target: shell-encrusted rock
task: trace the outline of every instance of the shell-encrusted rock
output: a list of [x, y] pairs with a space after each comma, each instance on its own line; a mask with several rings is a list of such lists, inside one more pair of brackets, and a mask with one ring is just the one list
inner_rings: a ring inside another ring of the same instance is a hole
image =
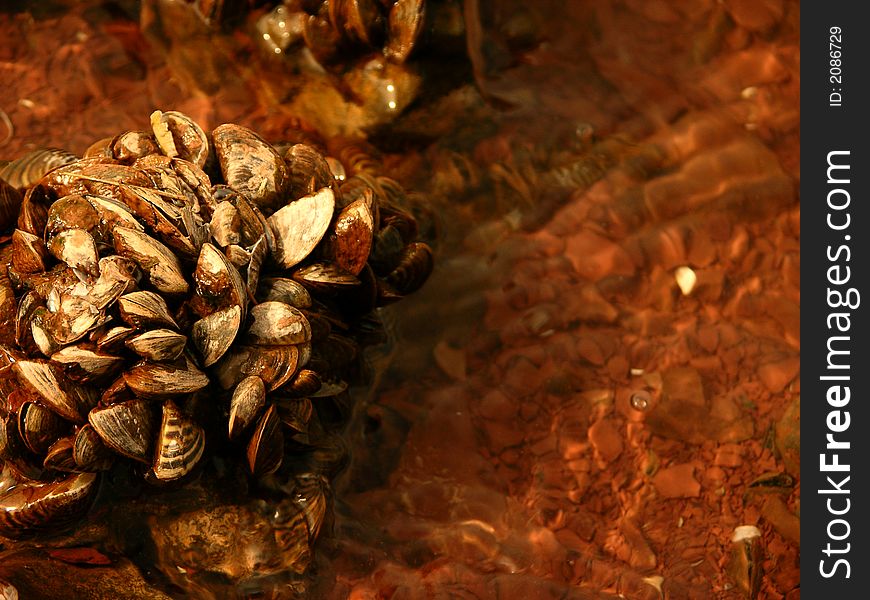
[[225, 181], [232, 188], [244, 194], [263, 210], [274, 211], [284, 203], [289, 183], [289, 175], [284, 161], [274, 148], [249, 129], [233, 124], [224, 124], [215, 128], [212, 135], [216, 152]]
[[142, 232], [117, 225], [112, 231], [114, 238], [114, 248], [117, 253], [133, 260], [148, 276], [151, 284], [161, 292], [168, 294], [183, 294], [188, 291], [189, 285], [183, 273], [180, 262], [174, 253], [162, 243]]
[[162, 420], [155, 449], [152, 471], [157, 480], [164, 481], [172, 481], [180, 478], [189, 473], [198, 462], [203, 453], [205, 444], [205, 435], [203, 429], [191, 418], [186, 415], [171, 400], [163, 403]]
[[283, 457], [284, 438], [279, 417], [275, 406], [271, 406], [261, 417], [247, 447], [248, 466], [252, 474], [259, 477], [273, 473], [280, 467]]
[[269, 301], [256, 305], [251, 309], [250, 314], [252, 321], [247, 331], [248, 340], [259, 345], [271, 345], [300, 344], [311, 340], [311, 328], [304, 314], [296, 308], [281, 302]]
[[231, 399], [228, 429], [229, 439], [238, 439], [244, 431], [250, 427], [258, 416], [265, 405], [266, 391], [263, 381], [259, 376], [253, 375], [243, 379], [235, 388]]
[[156, 430], [151, 402], [145, 400], [135, 399], [92, 410], [87, 419], [106, 446], [122, 455], [145, 463], [150, 465], [150, 454]]
[[184, 349], [187, 341], [187, 337], [169, 329], [155, 329], [140, 334], [126, 340], [125, 344], [131, 350], [147, 360], [157, 362], [174, 360], [180, 356]]
[[275, 240], [274, 259], [284, 268], [292, 268], [311, 253], [323, 237], [327, 230], [332, 219], [335, 205], [335, 197], [332, 189], [327, 187], [290, 203], [274, 213], [268, 220]]
[[139, 397], [153, 399], [185, 395], [201, 390], [209, 384], [209, 379], [205, 374], [194, 366], [190, 360], [183, 360], [181, 365], [158, 363], [145, 363], [132, 368], [124, 374], [124, 379], [130, 389]]
[[191, 332], [191, 339], [202, 357], [204, 367], [209, 367], [216, 363], [226, 352], [230, 347], [235, 339], [241, 324], [241, 306], [232, 306], [225, 309], [214, 312], [193, 324]]
[[74, 474], [62, 480], [48, 483], [26, 482], [15, 486], [0, 496], [0, 533], [10, 536], [17, 536], [24, 532], [59, 527], [81, 516], [88, 508], [97, 488], [97, 477], [94, 473]]

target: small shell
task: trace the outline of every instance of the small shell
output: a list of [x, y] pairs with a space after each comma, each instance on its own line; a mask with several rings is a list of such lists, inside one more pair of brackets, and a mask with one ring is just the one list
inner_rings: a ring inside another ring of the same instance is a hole
[[278, 409], [279, 416], [283, 424], [295, 433], [308, 433], [308, 424], [311, 418], [313, 411], [313, 405], [310, 399], [306, 398], [286, 398], [275, 401], [275, 405]]
[[96, 243], [93, 237], [85, 230], [75, 228], [65, 230], [50, 238], [48, 244], [48, 250], [56, 258], [70, 267], [93, 276], [99, 275], [98, 263], [99, 257]]
[[156, 362], [176, 360], [184, 350], [187, 339], [184, 335], [168, 329], [156, 329], [142, 333], [125, 341], [127, 347], [140, 356], [148, 360]]
[[4, 231], [16, 225], [19, 210], [23, 200], [21, 192], [0, 177], [0, 231]]
[[294, 266], [310, 254], [324, 236], [332, 220], [335, 203], [335, 197], [332, 190], [327, 187], [290, 203], [273, 214], [268, 221], [275, 239], [274, 258], [282, 268], [289, 268]]
[[71, 345], [63, 348], [52, 354], [51, 358], [53, 362], [64, 365], [71, 378], [81, 381], [97, 381], [113, 375], [123, 366], [124, 360], [120, 357], [93, 350], [89, 348], [77, 345]]
[[229, 308], [217, 311], [194, 323], [191, 332], [191, 338], [203, 359], [203, 367], [209, 367], [218, 361], [230, 347], [235, 339], [241, 324], [241, 308], [236, 305]]
[[95, 409], [90, 412], [88, 419], [90, 423], [99, 436], [109, 448], [122, 455], [145, 463], [150, 465], [150, 452], [155, 430], [154, 417], [150, 404], [147, 400], [135, 399]]
[[256, 297], [259, 302], [276, 301], [283, 302], [300, 309], [305, 309], [310, 307], [312, 303], [311, 297], [307, 289], [297, 282], [287, 278], [274, 277], [272, 278], [263, 278], [259, 284]]
[[111, 451], [107, 448], [92, 425], [88, 423], [78, 430], [73, 445], [73, 458], [78, 469], [89, 472], [106, 470], [110, 468], [115, 458]]
[[155, 477], [161, 481], [172, 481], [187, 475], [197, 463], [203, 454], [205, 442], [205, 435], [203, 429], [193, 420], [187, 416], [171, 401], [166, 401], [163, 405], [162, 421], [155, 450], [155, 455], [152, 469]]
[[219, 246], [224, 247], [234, 244], [239, 244], [241, 240], [241, 221], [238, 210], [231, 202], [224, 201], [218, 203], [212, 216], [210, 223], [210, 231], [212, 236]]
[[290, 189], [289, 194], [291, 199], [301, 198], [311, 194], [325, 187], [336, 187], [335, 179], [325, 158], [317, 149], [305, 144], [296, 144], [288, 149], [284, 154], [284, 159], [288, 166], [290, 177]]
[[63, 480], [47, 483], [26, 482], [15, 486], [0, 496], [0, 533], [11, 536], [19, 535], [23, 532], [44, 529], [54, 529], [76, 519], [86, 511], [90, 504], [97, 487], [97, 476], [92, 473], [75, 474]]
[[416, 46], [419, 37], [425, 22], [425, 10], [426, 4], [425, 0], [396, 0], [390, 10], [388, 21], [388, 41], [384, 49], [384, 55], [395, 62], [402, 63], [406, 61]]
[[110, 150], [113, 157], [121, 162], [130, 163], [145, 156], [158, 153], [160, 149], [155, 138], [151, 133], [142, 131], [128, 131], [113, 138], [110, 143]]
[[12, 262], [15, 269], [18, 273], [36, 273], [45, 271], [49, 255], [48, 251], [41, 237], [32, 234], [17, 228], [12, 235]]
[[247, 300], [247, 290], [239, 272], [223, 253], [210, 243], [205, 243], [202, 247], [193, 276], [196, 286], [196, 291], [198, 295], [217, 308], [225, 308], [235, 305], [240, 307], [243, 315]]
[[434, 263], [431, 249], [426, 244], [419, 242], [409, 244], [403, 253], [398, 266], [386, 277], [386, 282], [401, 294], [406, 295], [418, 290], [428, 278], [431, 273]]
[[115, 351], [123, 347], [124, 342], [130, 337], [135, 334], [137, 330], [132, 327], [115, 326], [106, 330], [97, 337], [94, 340], [99, 350], [109, 352]]
[[65, 472], [75, 472], [79, 470], [74, 458], [74, 439], [71, 435], [57, 440], [48, 448], [43, 464], [44, 468]]
[[177, 330], [177, 325], [169, 311], [166, 301], [160, 295], [147, 291], [138, 291], [121, 296], [118, 301], [119, 311], [122, 319], [133, 327], [160, 326], [169, 326]]
[[317, 393], [320, 389], [322, 384], [320, 378], [315, 371], [308, 369], [302, 369], [287, 387], [285, 391], [301, 397], [306, 396], [310, 396]]
[[189, 361], [185, 360], [184, 366], [176, 366], [168, 364], [146, 363], [139, 365], [124, 373], [124, 379], [130, 389], [138, 396], [144, 398], [163, 398], [188, 394], [198, 391], [206, 387], [209, 383], [209, 378]]
[[19, 408], [19, 433], [25, 444], [35, 454], [44, 454], [55, 440], [63, 435], [69, 424], [51, 411], [35, 403], [27, 402]]
[[218, 382], [224, 390], [228, 390], [233, 388], [247, 376], [256, 375], [260, 377], [267, 386], [268, 391], [273, 391], [288, 382], [303, 364], [300, 347], [294, 346], [241, 346], [232, 348], [217, 364], [214, 371]]
[[289, 184], [288, 172], [284, 161], [274, 148], [252, 131], [242, 126], [231, 124], [225, 124], [217, 127], [213, 132], [214, 145], [224, 179], [229, 186], [247, 196], [255, 205], [264, 210], [274, 211], [283, 204]]
[[333, 292], [359, 285], [361, 281], [352, 274], [331, 263], [317, 262], [293, 272], [293, 279], [312, 290], [323, 292]]
[[257, 305], [252, 308], [250, 313], [253, 320], [247, 331], [248, 339], [253, 343], [259, 345], [271, 345], [300, 344], [311, 340], [311, 328], [304, 314], [297, 309], [281, 302], [269, 301]]
[[358, 275], [367, 262], [372, 246], [374, 230], [374, 220], [371, 207], [373, 202], [371, 189], [367, 194], [348, 205], [340, 212], [334, 224], [328, 233], [325, 250], [325, 256], [341, 268], [354, 275]]
[[234, 389], [231, 400], [228, 426], [230, 439], [237, 439], [255, 420], [265, 405], [266, 391], [263, 381], [259, 376], [249, 376], [242, 380]]
[[120, 255], [131, 259], [149, 276], [151, 284], [160, 291], [167, 294], [185, 294], [188, 290], [188, 283], [182, 271], [181, 265], [176, 255], [168, 248], [160, 242], [144, 233], [124, 227], [117, 226], [112, 230], [115, 250]]
[[201, 168], [205, 165], [209, 152], [209, 146], [208, 139], [204, 131], [188, 116], [176, 111], [154, 111], [151, 116], [152, 127], [158, 143], [165, 154], [171, 157], [176, 156], [195, 164]]
[[280, 467], [283, 457], [284, 436], [281, 430], [279, 418], [275, 406], [271, 406], [260, 419], [247, 447], [248, 466], [252, 474], [258, 477], [273, 473]]
[[58, 368], [45, 361], [27, 360], [20, 360], [11, 366], [20, 384], [39, 395], [48, 407], [65, 419], [78, 423], [84, 423], [84, 415], [96, 402], [95, 393], [90, 389], [76, 384], [68, 380]]
[[98, 211], [88, 199], [79, 194], [73, 194], [64, 197], [52, 203], [48, 211], [47, 220], [45, 228], [45, 237], [50, 238], [66, 230], [76, 228], [91, 232], [96, 231], [100, 223], [100, 216]]
[[56, 167], [71, 163], [78, 159], [75, 155], [67, 151], [55, 148], [46, 148], [32, 151], [0, 168], [0, 177], [14, 187], [21, 189], [28, 187], [40, 180], [47, 173]]

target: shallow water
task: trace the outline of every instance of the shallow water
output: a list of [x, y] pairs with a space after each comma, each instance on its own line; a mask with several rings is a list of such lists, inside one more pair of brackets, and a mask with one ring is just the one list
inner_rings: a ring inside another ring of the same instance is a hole
[[[744, 598], [799, 598], [799, 485], [796, 447], [799, 427], [799, 9], [797, 3], [602, 1], [583, 2], [463, 4], [465, 19], [479, 11], [477, 25], [402, 69], [382, 70], [343, 82], [369, 100], [359, 103], [328, 75], [297, 71], [253, 42], [249, 19], [234, 35], [197, 27], [173, 29], [160, 19], [183, 3], [147, 2], [141, 18], [137, 2], [56, 3], [1, 12], [0, 106], [11, 123], [0, 156], [9, 159], [35, 147], [58, 146], [79, 153], [100, 137], [144, 127], [154, 107], [185, 111], [208, 129], [226, 120], [246, 124], [276, 141], [301, 119], [328, 135], [368, 133], [389, 173], [423, 198], [417, 203], [438, 255], [435, 272], [422, 291], [383, 312], [393, 340], [369, 353], [373, 383], [355, 390], [356, 406], [346, 434], [352, 461], [335, 481], [335, 520], [319, 542], [309, 579], [267, 578], [239, 588], [220, 578], [192, 581], [165, 569], [177, 555], [137, 543], [105, 551], [117, 561], [95, 580], [130, 570], [171, 595], [300, 594], [313, 598]], [[758, 526], [762, 579], [752, 581], [731, 538], [735, 526]], [[54, 560], [30, 550], [0, 570], [5, 579], [25, 578], [23, 564]], [[245, 511], [234, 516], [240, 539], [215, 543], [258, 548], [256, 529], [248, 538]], [[152, 532], [185, 527], [153, 507]], [[122, 535], [148, 539], [148, 531], [121, 526]], [[791, 474], [785, 485], [771, 485], [769, 474]], [[194, 504], [199, 498], [179, 492], [173, 501]], [[388, 85], [400, 96], [383, 96]]]

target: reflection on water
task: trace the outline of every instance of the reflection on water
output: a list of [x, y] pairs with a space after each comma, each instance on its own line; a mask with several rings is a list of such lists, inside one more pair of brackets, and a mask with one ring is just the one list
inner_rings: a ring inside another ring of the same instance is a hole
[[[166, 34], [167, 2], [146, 2], [141, 31], [135, 3], [106, 3], [47, 15], [0, 13], [0, 24], [12, 43], [0, 47], [0, 72], [7, 84], [0, 102], [14, 129], [0, 152], [10, 158], [34, 146], [61, 146], [79, 153], [101, 136], [141, 127], [153, 106], [183, 110], [209, 127], [228, 120], [248, 124], [276, 140], [303, 123], [328, 135], [369, 133], [391, 174], [425, 198], [425, 217], [438, 250], [436, 271], [422, 292], [385, 312], [395, 339], [369, 356], [378, 389], [357, 391], [358, 404], [347, 432], [352, 464], [336, 480], [335, 526], [320, 542], [308, 596], [316, 598], [605, 598], [798, 598], [799, 496], [798, 474], [799, 386], [799, 11], [797, 3], [684, 0], [669, 3], [632, 0], [490, 5], [469, 0], [460, 7], [467, 22], [462, 62], [454, 49], [429, 49], [416, 61], [366, 72], [315, 71], [263, 56], [242, 28], [229, 36], [205, 27]], [[186, 579], [155, 571], [153, 548], [131, 556], [148, 580], [176, 595]], [[736, 526], [757, 525], [761, 552], [731, 542]], [[386, 85], [408, 98], [394, 111], [383, 111]], [[113, 574], [134, 568], [119, 558]], [[247, 508], [234, 515], [241, 533]]]

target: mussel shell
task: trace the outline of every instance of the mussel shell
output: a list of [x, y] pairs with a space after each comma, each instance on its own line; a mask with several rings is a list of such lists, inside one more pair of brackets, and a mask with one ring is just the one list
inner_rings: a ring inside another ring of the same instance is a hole
[[169, 329], [155, 329], [140, 334], [126, 340], [125, 344], [131, 350], [147, 360], [156, 362], [176, 360], [184, 350], [188, 337]]
[[295, 270], [292, 275], [293, 279], [313, 291], [323, 293], [331, 293], [343, 291], [360, 284], [360, 280], [352, 274], [329, 262], [315, 262], [305, 267]]
[[170, 249], [157, 240], [139, 231], [120, 226], [116, 226], [112, 231], [115, 251], [122, 256], [132, 259], [149, 277], [151, 284], [162, 293], [169, 294], [183, 294], [187, 292], [189, 287], [178, 258]]
[[114, 462], [115, 456], [102, 440], [89, 422], [78, 430], [73, 445], [73, 459], [77, 468], [83, 471], [101, 471], [109, 469]]
[[71, 379], [84, 382], [92, 382], [99, 381], [116, 374], [123, 365], [124, 358], [76, 345], [63, 347], [51, 355], [51, 360], [56, 363], [65, 365], [67, 372]]
[[[164, 112], [156, 111], [152, 116], [152, 125], [155, 129], [155, 137], [158, 129], [162, 131], [164, 126], [172, 141], [173, 154], [166, 153], [164, 146], [165, 136], [157, 137], [157, 141], [168, 156], [177, 156], [202, 168], [208, 159], [209, 149], [208, 139], [205, 133], [196, 122], [186, 115], [176, 111], [170, 111]], [[156, 121], [160, 125], [155, 125]]]
[[194, 365], [191, 360], [178, 361], [174, 364], [148, 362], [135, 366], [124, 374], [124, 379], [130, 389], [140, 398], [157, 399], [184, 395], [193, 393], [206, 387], [209, 383], [208, 377]]
[[69, 423], [53, 412], [35, 403], [27, 402], [19, 410], [19, 432], [27, 448], [34, 453], [40, 455], [45, 453], [51, 445], [69, 429]]
[[373, 202], [371, 190], [366, 195], [346, 206], [339, 214], [331, 228], [326, 239], [325, 252], [326, 257], [342, 269], [357, 276], [366, 264], [372, 247], [374, 231], [374, 219], [371, 207]]
[[283, 157], [288, 167], [290, 178], [290, 199], [296, 199], [309, 195], [324, 187], [331, 187], [336, 188], [335, 179], [325, 158], [318, 150], [306, 144], [297, 144], [287, 149]]
[[4, 231], [15, 226], [17, 221], [19, 210], [23, 200], [21, 192], [7, 182], [0, 175], [0, 231]]
[[312, 330], [305, 316], [300, 310], [282, 302], [272, 301], [267, 301], [254, 306], [250, 312], [252, 321], [247, 330], [247, 338], [251, 343], [259, 345], [272, 345], [301, 344], [311, 340]]
[[285, 346], [239, 346], [231, 348], [215, 366], [214, 372], [220, 386], [226, 390], [232, 389], [246, 377], [252, 375], [258, 375], [264, 382], [270, 392], [277, 389], [288, 382], [303, 364], [300, 347], [283, 345]]
[[312, 303], [311, 297], [307, 289], [297, 282], [287, 278], [275, 277], [269, 277], [261, 280], [257, 290], [257, 298], [258, 302], [275, 301], [283, 302], [300, 309], [305, 309], [310, 307]]
[[426, 19], [425, 14], [426, 5], [425, 0], [396, 0], [390, 10], [388, 21], [388, 41], [384, 48], [384, 55], [391, 60], [401, 63], [406, 61], [415, 48]]
[[285, 388], [285, 392], [301, 397], [306, 397], [315, 394], [320, 390], [322, 383], [319, 376], [315, 371], [308, 369], [301, 369], [291, 383]]
[[234, 389], [231, 399], [228, 427], [229, 439], [237, 439], [256, 419], [265, 405], [266, 391], [263, 381], [259, 376], [254, 375], [244, 378]]
[[241, 309], [238, 305], [214, 312], [193, 324], [191, 332], [191, 339], [202, 357], [204, 367], [210, 367], [223, 357], [234, 341], [241, 325]]
[[43, 464], [44, 468], [64, 472], [78, 472], [79, 470], [74, 458], [74, 436], [66, 436], [55, 441], [47, 450]]
[[118, 305], [121, 318], [133, 327], [146, 327], [150, 326], [178, 328], [163, 297], [152, 292], [146, 291], [137, 291], [121, 296], [118, 300]]
[[309, 398], [282, 398], [275, 401], [274, 404], [277, 408], [279, 416], [283, 424], [295, 433], [307, 433], [308, 429], [308, 424], [313, 413], [313, 404]]
[[170, 400], [163, 403], [163, 414], [154, 456], [152, 471], [157, 480], [164, 481], [172, 481], [187, 475], [199, 461], [203, 453], [205, 444], [205, 434], [202, 428], [191, 418], [186, 415]]
[[332, 221], [335, 204], [335, 198], [333, 190], [327, 186], [318, 191], [290, 203], [274, 213], [268, 220], [274, 238], [275, 246], [273, 254], [276, 261], [282, 268], [292, 268], [311, 253], [323, 237]]
[[270, 406], [258, 421], [257, 426], [247, 446], [248, 467], [253, 475], [259, 477], [274, 473], [282, 463], [284, 451], [284, 438], [281, 428], [281, 423], [275, 406]]
[[262, 210], [273, 211], [279, 208], [283, 203], [289, 186], [289, 174], [282, 158], [275, 149], [254, 132], [244, 127], [233, 124], [224, 124], [215, 128], [212, 135], [216, 153], [224, 179], [229, 186], [245, 195]]
[[431, 273], [434, 263], [432, 252], [427, 244], [420, 242], [415, 242], [408, 245], [402, 255], [398, 265], [386, 278], [386, 282], [401, 294], [406, 295], [418, 290], [425, 282]]
[[55, 168], [78, 160], [75, 155], [67, 151], [55, 148], [47, 148], [32, 151], [0, 168], [0, 177], [12, 186], [21, 189], [29, 187], [41, 179], [47, 173]]
[[97, 489], [97, 476], [92, 473], [83, 473], [69, 476], [65, 479], [48, 483], [24, 482], [0, 496], [0, 533], [12, 537], [17, 537], [24, 533], [40, 530], [53, 529], [66, 524], [76, 519], [86, 512]]
[[22, 385], [27, 389], [35, 393], [41, 398], [45, 405], [66, 420], [78, 423], [84, 423], [84, 416], [96, 402], [96, 394], [94, 390], [72, 382], [61, 372], [59, 368], [45, 361], [33, 360], [19, 360], [11, 368]]
[[154, 417], [151, 405], [147, 400], [135, 399], [103, 407], [96, 408], [89, 413], [89, 422], [107, 447], [122, 455], [145, 463], [150, 465], [150, 453], [153, 443], [155, 430]]

